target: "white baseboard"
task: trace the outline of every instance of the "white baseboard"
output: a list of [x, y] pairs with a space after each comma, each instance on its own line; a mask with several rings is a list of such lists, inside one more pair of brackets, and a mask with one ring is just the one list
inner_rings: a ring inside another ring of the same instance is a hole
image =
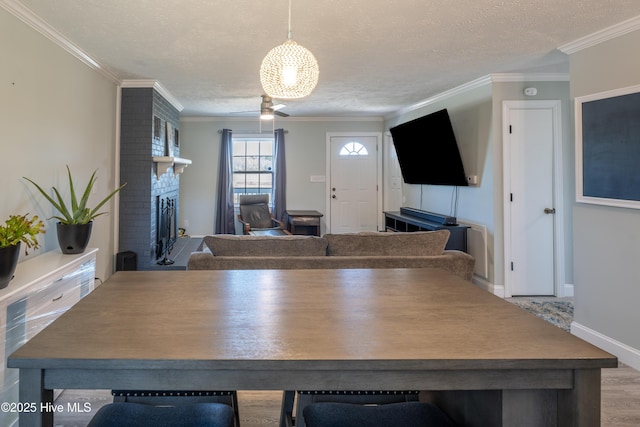
[[[485, 290], [501, 298], [505, 298], [505, 289], [504, 285], [497, 285], [490, 282], [486, 279], [475, 274], [472, 279], [472, 283]], [[573, 284], [565, 284], [561, 289], [561, 293], [558, 293], [558, 297], [574, 297], [574, 288]]]
[[580, 324], [574, 321], [571, 325], [571, 333], [576, 336], [616, 356], [619, 360], [621, 362], [637, 370], [640, 370], [640, 350], [634, 348]]
[[496, 285], [490, 282], [486, 279], [475, 274], [472, 279], [472, 283], [481, 288], [501, 298], [505, 298], [505, 290], [504, 285]]
[[574, 295], [574, 285], [572, 284], [564, 284], [563, 288], [562, 289], [562, 295], [557, 295], [560, 297], [573, 297]]

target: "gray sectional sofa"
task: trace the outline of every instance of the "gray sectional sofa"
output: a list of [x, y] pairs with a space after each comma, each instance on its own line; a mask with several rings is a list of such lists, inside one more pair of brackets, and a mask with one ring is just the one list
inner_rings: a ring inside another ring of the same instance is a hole
[[203, 240], [203, 250], [190, 254], [187, 270], [300, 269], [406, 268], [440, 268], [451, 272], [467, 280], [471, 280], [475, 261], [472, 256], [464, 252], [444, 249], [449, 236], [449, 230], [439, 230], [430, 232], [397, 233], [369, 232], [346, 234], [326, 234], [322, 237], [293, 235], [284, 236], [218, 235], [205, 236]]

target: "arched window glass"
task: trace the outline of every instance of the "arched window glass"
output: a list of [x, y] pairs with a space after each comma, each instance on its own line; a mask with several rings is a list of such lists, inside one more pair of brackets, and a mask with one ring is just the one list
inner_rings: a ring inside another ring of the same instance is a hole
[[341, 148], [339, 155], [343, 156], [350, 155], [360, 156], [364, 156], [368, 155], [368, 150], [361, 144], [357, 142], [349, 142]]

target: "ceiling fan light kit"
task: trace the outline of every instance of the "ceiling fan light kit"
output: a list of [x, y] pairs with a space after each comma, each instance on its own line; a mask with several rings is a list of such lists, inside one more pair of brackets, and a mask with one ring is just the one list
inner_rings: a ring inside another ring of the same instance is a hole
[[268, 108], [266, 109], [262, 108], [264, 109], [261, 109], [260, 118], [260, 120], [265, 120], [265, 121], [274, 119], [274, 115], [272, 111], [269, 109]]
[[276, 114], [283, 117], [288, 117], [289, 115], [285, 113], [276, 111], [286, 106], [283, 104], [278, 104], [274, 106], [272, 98], [269, 95], [263, 94], [262, 99], [260, 110], [260, 120], [273, 120]]
[[311, 52], [291, 39], [291, 0], [289, 0], [289, 23], [287, 40], [282, 44], [273, 48], [263, 59], [260, 70], [260, 80], [266, 94], [274, 98], [287, 99], [293, 99], [305, 97], [311, 93], [318, 83], [319, 71], [318, 62]]

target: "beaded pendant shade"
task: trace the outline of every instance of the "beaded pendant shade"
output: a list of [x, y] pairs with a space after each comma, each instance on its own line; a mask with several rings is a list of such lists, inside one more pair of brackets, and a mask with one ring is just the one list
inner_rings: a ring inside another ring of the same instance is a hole
[[291, 0], [289, 0], [289, 24], [288, 39], [282, 44], [272, 49], [263, 59], [260, 70], [260, 79], [265, 93], [273, 98], [286, 99], [302, 98], [310, 94], [317, 85], [319, 74], [319, 69], [317, 61], [311, 52], [291, 39]]

